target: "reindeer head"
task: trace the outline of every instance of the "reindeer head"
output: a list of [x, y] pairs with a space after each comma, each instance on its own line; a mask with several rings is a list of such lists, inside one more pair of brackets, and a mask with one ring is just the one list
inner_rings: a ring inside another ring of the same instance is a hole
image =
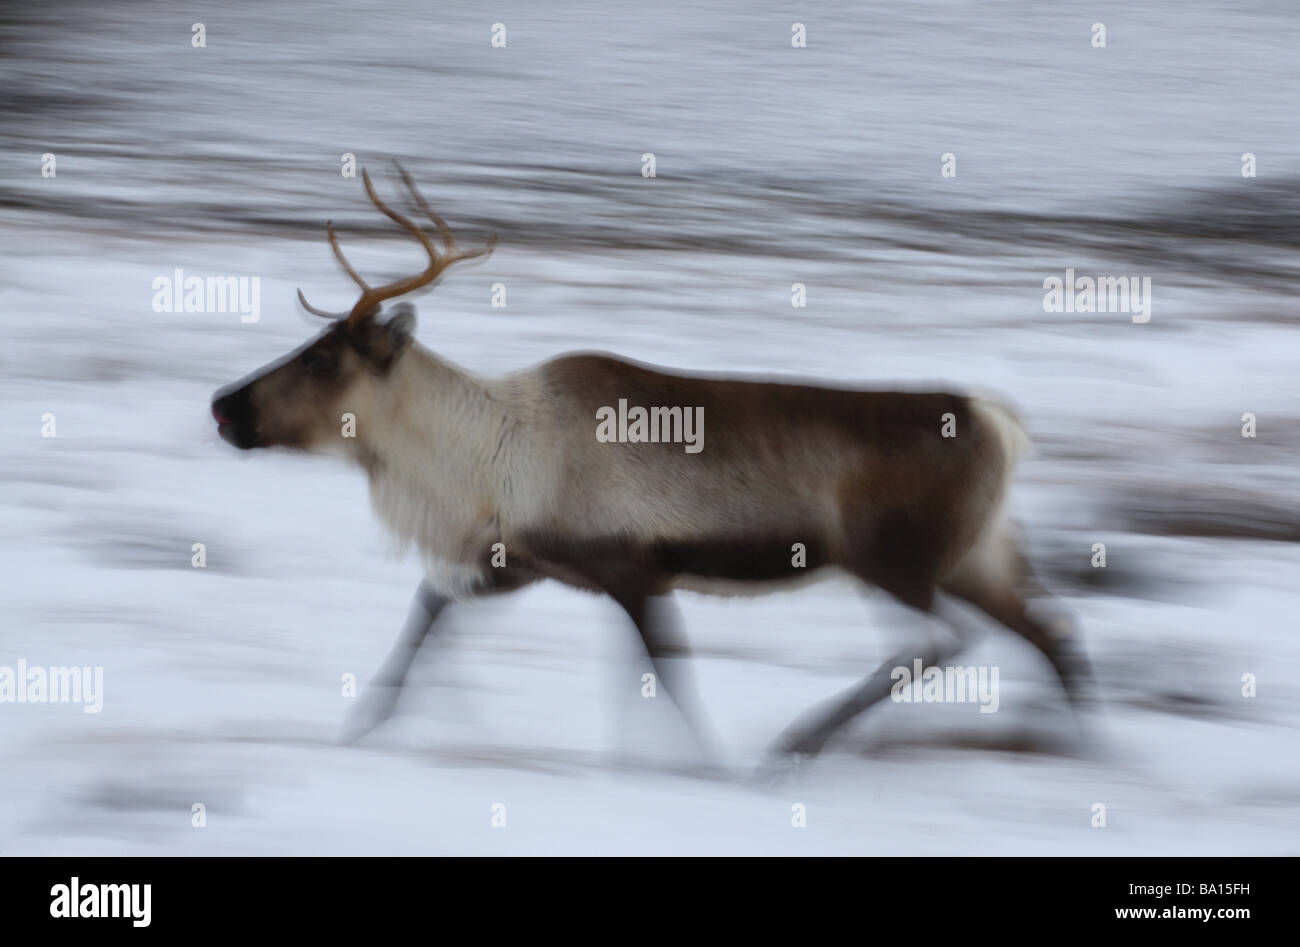
[[496, 237], [478, 250], [459, 251], [450, 227], [428, 205], [407, 173], [397, 167], [411, 196], [436, 226], [445, 248], [439, 252], [430, 236], [408, 218], [392, 210], [378, 197], [366, 171], [361, 172], [367, 193], [377, 208], [417, 238], [428, 254], [429, 264], [420, 274], [372, 288], [347, 261], [341, 250], [331, 221], [326, 228], [335, 257], [361, 289], [361, 295], [349, 313], [330, 313], [311, 307], [299, 289], [299, 301], [308, 312], [334, 321], [325, 331], [305, 345], [214, 394], [211, 409], [221, 437], [239, 449], [279, 446], [324, 452], [341, 445], [342, 415], [372, 404], [375, 385], [382, 383], [414, 338], [415, 312], [410, 303], [399, 303], [381, 319], [380, 303], [433, 284], [450, 264], [490, 254]]

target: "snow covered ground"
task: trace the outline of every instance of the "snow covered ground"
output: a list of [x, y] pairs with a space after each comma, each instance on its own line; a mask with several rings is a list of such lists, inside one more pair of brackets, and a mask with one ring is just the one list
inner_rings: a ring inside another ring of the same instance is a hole
[[[296, 32], [288, 5], [231, 4], [201, 51], [189, 47], [190, 13], [169, 22], [142, 4], [84, 8], [96, 40], [73, 57], [48, 14], [6, 15], [0, 27], [27, 44], [3, 67], [13, 103], [0, 170], [0, 665], [103, 667], [103, 707], [0, 702], [0, 854], [712, 854], [1294, 854], [1300, 846], [1300, 591], [1296, 265], [1299, 155], [1289, 120], [1297, 82], [1286, 53], [1298, 37], [1283, 3], [1231, 18], [1208, 5], [1158, 4], [1163, 16], [1111, 4], [1072, 18], [982, 4], [837, 9], [794, 51], [782, 6], [600, 13], [588, 6], [546, 16], [507, 3], [508, 49], [488, 46], [490, 23], [467, 7], [435, 20], [416, 3], [370, 19], [334, 3]], [[458, 612], [415, 669], [397, 719], [357, 745], [342, 745], [344, 674], [367, 681], [395, 639], [420, 573], [412, 560], [394, 559], [369, 515], [363, 476], [328, 460], [233, 450], [219, 441], [206, 410], [212, 391], [301, 343], [315, 329], [293, 302], [296, 286], [327, 307], [348, 297], [320, 231], [332, 215], [362, 271], [393, 276], [415, 260], [336, 170], [345, 150], [376, 170], [401, 156], [455, 226], [503, 234], [497, 253], [420, 300], [420, 341], [478, 373], [506, 372], [573, 348], [597, 348], [680, 368], [799, 376], [873, 385], [927, 382], [999, 391], [1023, 411], [1038, 450], [1022, 467], [1013, 501], [1045, 577], [1078, 618], [1102, 690], [1086, 744], [1074, 743], [1047, 667], [1020, 640], [994, 630], [960, 661], [1000, 667], [1000, 708], [886, 703], [866, 714], [810, 768], [775, 786], [745, 781], [767, 744], [798, 712], [864, 676], [916, 628], [911, 616], [842, 582], [749, 601], [679, 595], [701, 694], [736, 779], [696, 772], [669, 741], [678, 722], [664, 701], [642, 701], [634, 635], [612, 603], [551, 584]], [[1152, 321], [1110, 313], [1044, 313], [1042, 280], [1065, 271], [1154, 277]], [[261, 278], [261, 315], [154, 312], [152, 281], [177, 269]], [[1239, 176], [1243, 151], [1260, 154], [1260, 178]], [[1087, 45], [1093, 20], [1109, 24], [1106, 50]], [[639, 176], [644, 151], [659, 153], [659, 179]], [[958, 153], [958, 178], [938, 177], [944, 151]], [[39, 176], [42, 153], [59, 154], [57, 178]], [[790, 307], [794, 281], [808, 285], [808, 308]], [[506, 309], [488, 303], [496, 282], [509, 289]], [[1245, 412], [1258, 417], [1258, 437], [1240, 436]], [[1096, 542], [1107, 545], [1106, 569], [1089, 566]], [[193, 543], [206, 544], [207, 568], [192, 568]]]

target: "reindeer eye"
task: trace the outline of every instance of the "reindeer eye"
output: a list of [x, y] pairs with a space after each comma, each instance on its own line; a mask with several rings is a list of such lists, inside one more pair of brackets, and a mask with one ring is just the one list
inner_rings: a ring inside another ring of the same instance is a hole
[[304, 366], [308, 374], [317, 378], [329, 377], [336, 371], [336, 360], [332, 353], [324, 352], [309, 352], [304, 357]]

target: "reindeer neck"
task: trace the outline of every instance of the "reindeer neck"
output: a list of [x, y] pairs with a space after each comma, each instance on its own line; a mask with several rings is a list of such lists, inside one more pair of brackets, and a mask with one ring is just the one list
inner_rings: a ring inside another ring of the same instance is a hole
[[458, 470], [485, 469], [480, 465], [490, 458], [481, 456], [502, 422], [503, 410], [491, 397], [484, 382], [419, 345], [412, 345], [398, 360], [386, 377], [376, 382], [371, 419], [358, 425], [359, 457], [373, 480], [376, 476], [410, 477], [427, 484], [435, 471], [451, 476]]

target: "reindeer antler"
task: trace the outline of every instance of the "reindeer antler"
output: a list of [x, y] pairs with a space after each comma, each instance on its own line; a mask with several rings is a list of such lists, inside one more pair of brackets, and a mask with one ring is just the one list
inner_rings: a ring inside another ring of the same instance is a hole
[[[348, 326], [354, 326], [375, 314], [382, 302], [411, 292], [436, 281], [445, 269], [455, 263], [487, 255], [493, 250], [497, 239], [494, 233], [481, 248], [468, 251], [459, 250], [451, 228], [428, 204], [405, 169], [395, 161], [396, 168], [412, 197], [437, 228], [446, 249], [440, 253], [429, 235], [408, 218], [390, 208], [377, 194], [367, 172], [363, 169], [362, 176], [367, 194], [378, 209], [418, 239], [429, 256], [429, 264], [421, 273], [377, 287], [371, 287], [352, 266], [342, 252], [331, 220], [327, 225], [328, 238], [334, 254], [347, 273], [362, 290], [360, 297], [346, 316]], [[330, 313], [309, 305], [300, 288], [297, 295], [302, 306], [314, 315], [337, 319], [346, 317], [342, 313]]]

